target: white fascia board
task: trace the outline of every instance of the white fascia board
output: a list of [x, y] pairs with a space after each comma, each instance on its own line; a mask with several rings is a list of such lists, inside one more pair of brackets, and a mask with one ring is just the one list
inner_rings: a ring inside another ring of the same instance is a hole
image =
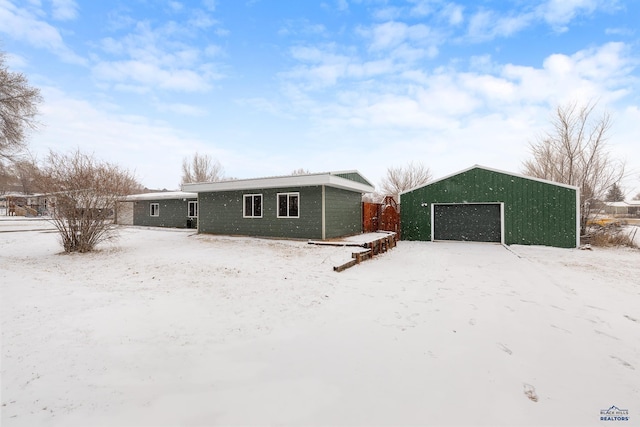
[[157, 192], [155, 193], [149, 193], [129, 195], [124, 198], [125, 201], [150, 200], [160, 200], [183, 199], [197, 199], [197, 193], [191, 192]]
[[320, 186], [324, 185], [359, 192], [370, 192], [375, 189], [371, 186], [360, 183], [333, 175], [330, 173], [322, 174], [296, 175], [254, 179], [223, 181], [207, 183], [183, 184], [183, 190], [191, 191], [199, 193], [204, 192], [239, 191], [272, 188], [304, 187], [315, 186]]

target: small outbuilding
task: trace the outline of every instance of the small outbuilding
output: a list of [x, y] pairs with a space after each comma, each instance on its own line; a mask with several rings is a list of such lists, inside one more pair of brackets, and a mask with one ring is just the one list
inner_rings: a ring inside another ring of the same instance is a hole
[[198, 232], [202, 233], [264, 237], [313, 239], [326, 239], [362, 233], [362, 194], [375, 191], [373, 185], [357, 171], [321, 173], [203, 183], [183, 184], [183, 190], [198, 194], [200, 214], [198, 222]]
[[197, 228], [198, 202], [196, 193], [183, 192], [160, 192], [130, 195], [118, 203], [117, 216], [117, 223], [123, 225], [129, 225], [176, 228]]
[[577, 187], [510, 173], [477, 165], [400, 194], [402, 239], [431, 241], [442, 240], [492, 242], [507, 244], [542, 245], [566, 248], [579, 247], [579, 232], [580, 208], [579, 191]]

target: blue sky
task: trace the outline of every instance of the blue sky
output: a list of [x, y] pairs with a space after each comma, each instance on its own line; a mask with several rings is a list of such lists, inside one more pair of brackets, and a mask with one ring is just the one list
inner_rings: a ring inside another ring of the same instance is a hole
[[437, 178], [477, 164], [519, 173], [529, 154], [528, 144], [549, 128], [550, 117], [556, 105], [598, 99], [598, 113], [608, 111], [615, 121], [609, 136], [612, 156], [626, 160], [630, 174], [624, 185], [627, 192], [640, 192], [640, 91], [639, 80], [640, 2], [615, 0], [503, 0], [451, 1], [429, 0], [213, 0], [191, 1], [145, 0], [0, 0], [0, 42], [12, 70], [24, 72], [32, 84], [42, 89], [41, 128], [30, 136], [31, 151], [41, 158], [50, 149], [65, 151], [79, 148], [135, 171], [141, 182], [151, 188], [179, 188], [181, 160], [197, 151], [217, 157], [229, 177], [246, 178], [288, 174], [299, 167], [315, 172], [357, 169], [377, 185], [389, 166], [403, 166], [412, 160], [426, 164]]

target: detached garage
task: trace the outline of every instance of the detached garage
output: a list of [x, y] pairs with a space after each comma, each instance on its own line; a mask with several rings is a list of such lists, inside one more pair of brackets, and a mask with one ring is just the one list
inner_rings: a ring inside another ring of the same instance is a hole
[[401, 194], [401, 227], [403, 239], [432, 241], [441, 240], [489, 242], [508, 244], [542, 245], [569, 248], [579, 246], [579, 192], [577, 187], [510, 173], [476, 165], [470, 168]]

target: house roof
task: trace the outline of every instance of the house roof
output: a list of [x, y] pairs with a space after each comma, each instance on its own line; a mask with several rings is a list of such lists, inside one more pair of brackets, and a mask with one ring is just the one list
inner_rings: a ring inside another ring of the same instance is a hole
[[579, 189], [578, 187], [552, 181], [529, 176], [523, 175], [501, 170], [488, 167], [476, 164], [476, 165], [470, 167], [460, 171], [453, 173], [419, 186], [413, 188], [405, 191], [399, 194], [405, 194], [417, 189], [448, 179], [452, 177], [469, 171], [475, 169], [481, 169], [489, 171], [508, 175], [530, 180], [554, 185], [571, 189], [578, 191]]
[[605, 206], [606, 205], [610, 207], [635, 207], [640, 206], [640, 201], [628, 201], [630, 202], [622, 201], [618, 201], [616, 202], [605, 202]]
[[[213, 192], [243, 190], [251, 190], [271, 188], [306, 187], [323, 185], [361, 193], [366, 193], [375, 191], [373, 185], [357, 171], [344, 171], [282, 176], [212, 182], [183, 184], [183, 191], [204, 192]], [[356, 175], [361, 182], [343, 176]]]
[[154, 200], [160, 200], [183, 199], [197, 199], [197, 193], [178, 191], [175, 192], [157, 192], [151, 193], [135, 194], [127, 196], [122, 199], [125, 201], [131, 201]]

